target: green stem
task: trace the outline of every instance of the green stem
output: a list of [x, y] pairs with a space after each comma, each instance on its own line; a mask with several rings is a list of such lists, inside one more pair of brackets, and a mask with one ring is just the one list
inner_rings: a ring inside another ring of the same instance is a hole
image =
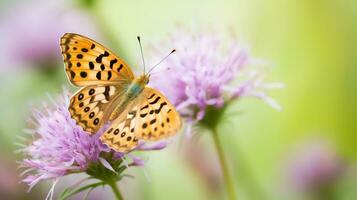
[[108, 183], [110, 187], [111, 187], [114, 194], [117, 200], [123, 200], [123, 197], [120, 192], [115, 181], [110, 182]]
[[227, 191], [229, 195], [229, 199], [232, 200], [237, 200], [237, 198], [234, 185], [230, 175], [229, 172], [226, 160], [224, 156], [223, 148], [222, 147], [218, 136], [218, 132], [216, 128], [214, 128], [213, 130], [212, 128], [212, 133], [214, 142], [219, 159], [220, 165], [223, 175], [225, 184], [227, 188]]
[[235, 155], [237, 166], [237, 170], [240, 172], [236, 174], [239, 176], [239, 180], [244, 183], [247, 189], [247, 194], [251, 195], [248, 197], [251, 199], [267, 199], [265, 193], [256, 180], [255, 174], [251, 171], [251, 168], [246, 164], [248, 163], [245, 158], [244, 154], [240, 151], [239, 147], [235, 147]]

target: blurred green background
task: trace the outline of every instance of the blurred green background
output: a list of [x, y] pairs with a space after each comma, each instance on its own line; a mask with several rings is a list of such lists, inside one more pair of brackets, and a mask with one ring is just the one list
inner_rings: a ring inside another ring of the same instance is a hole
[[[17, 136], [22, 135], [33, 106], [37, 106], [47, 100], [46, 93], [53, 94], [61, 92], [63, 85], [69, 86], [64, 72], [58, 42], [59, 37], [66, 32], [75, 32], [89, 36], [113, 50], [130, 64], [137, 72], [141, 72], [140, 57], [136, 36], [140, 35], [146, 48], [151, 44], [157, 43], [169, 33], [175, 30], [177, 24], [202, 30], [206, 27], [212, 27], [218, 32], [233, 31], [241, 41], [250, 44], [253, 56], [264, 59], [267, 63], [265, 67], [269, 81], [280, 81], [286, 83], [286, 88], [269, 93], [283, 106], [282, 112], [277, 112], [259, 100], [247, 98], [238, 101], [230, 110], [239, 114], [227, 114], [228, 122], [221, 127], [221, 137], [240, 199], [299, 199], [312, 198], [302, 192], [295, 193], [292, 184], [286, 184], [285, 164], [299, 148], [300, 144], [308, 143], [312, 140], [328, 141], [331, 149], [346, 167], [343, 177], [336, 181], [333, 199], [357, 199], [357, 193], [355, 189], [357, 185], [356, 161], [357, 157], [357, 22], [357, 1], [349, 0], [311, 0], [240, 0], [174, 1], [168, 0], [146, 1], [113, 0], [93, 1], [8, 1], [0, 0], [0, 34], [1, 40], [0, 59], [0, 106], [0, 195], [8, 199], [25, 199], [44, 198], [49, 186], [45, 184], [36, 188], [30, 193], [25, 193], [27, 187], [18, 183], [19, 177], [15, 161], [21, 159], [20, 155], [15, 155]], [[190, 144], [180, 145], [178, 140], [166, 150], [143, 155], [149, 158], [144, 173], [142, 169], [135, 169], [131, 171], [135, 178], [119, 183], [126, 199], [225, 199], [225, 191], [220, 182], [220, 176], [215, 153], [212, 149], [212, 142], [208, 134], [204, 134]], [[202, 164], [192, 161], [202, 158], [202, 154], [197, 154], [195, 159], [189, 158], [187, 151], [198, 152], [203, 151], [209, 162]], [[106, 193], [111, 198], [109, 189], [97, 189], [96, 193]], [[200, 167], [209, 168], [207, 173], [200, 173]], [[154, 62], [147, 57], [149, 63]]]

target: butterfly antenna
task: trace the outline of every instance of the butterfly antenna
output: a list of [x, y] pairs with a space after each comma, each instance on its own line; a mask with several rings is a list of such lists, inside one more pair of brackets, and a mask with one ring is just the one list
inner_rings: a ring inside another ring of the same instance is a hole
[[140, 36], [137, 36], [138, 44], [139, 42], [140, 49], [142, 60], [144, 67], [144, 75], [145, 73], [145, 67], [146, 69], [145, 61], [143, 53], [143, 48], [142, 48]]
[[148, 72], [148, 75], [152, 70], [153, 72], [154, 67], [155, 68], [165, 60], [173, 53], [177, 50], [173, 49], [171, 52], [162, 59], [156, 64], [152, 67], [151, 68]]
[[151, 73], [151, 75], [156, 74], [170, 70], [171, 70], [171, 68], [167, 68], [165, 69]]

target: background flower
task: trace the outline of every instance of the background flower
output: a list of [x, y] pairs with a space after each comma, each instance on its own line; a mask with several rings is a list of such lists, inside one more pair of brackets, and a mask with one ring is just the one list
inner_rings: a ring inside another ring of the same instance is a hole
[[0, 69], [3, 71], [15, 70], [14, 66], [21, 67], [47, 67], [61, 60], [59, 44], [59, 39], [65, 32], [74, 32], [88, 35], [93, 37], [97, 32], [95, 29], [90, 16], [84, 12], [73, 9], [73, 6], [67, 4], [67, 0], [54, 1], [38, 0], [31, 0], [25, 3], [14, 2], [13, 5], [2, 11], [0, 19], [0, 42], [7, 48], [2, 48], [0, 53], [1, 63]]
[[336, 149], [324, 139], [316, 139], [300, 144], [296, 150], [290, 154], [286, 165], [287, 179], [291, 190], [302, 193], [309, 193], [321, 197], [321, 193], [325, 199], [330, 195], [331, 195], [346, 171], [347, 167], [343, 158], [337, 153]]
[[164, 55], [162, 46], [167, 46], [168, 44], [176, 49], [175, 54], [166, 59], [160, 68], [169, 69], [154, 76], [150, 84], [162, 91], [176, 106], [179, 112], [191, 121], [198, 121], [203, 119], [209, 106], [220, 108], [232, 100], [245, 96], [253, 96], [261, 99], [275, 108], [280, 110], [280, 106], [272, 99], [266, 95], [265, 91], [269, 89], [280, 88], [284, 87], [282, 83], [274, 83], [268, 84], [263, 82], [263, 76], [257, 70], [249, 65], [256, 63], [257, 60], [251, 57], [248, 48], [233, 38], [225, 37], [217, 33], [208, 32], [191, 34], [188, 30], [180, 29], [170, 35], [167, 41], [162, 45], [153, 47], [155, 52], [155, 57], [161, 57]]

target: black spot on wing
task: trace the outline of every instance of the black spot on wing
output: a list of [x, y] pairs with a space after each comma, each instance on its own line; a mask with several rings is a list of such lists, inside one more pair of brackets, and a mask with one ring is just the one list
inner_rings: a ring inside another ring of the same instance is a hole
[[81, 73], [80, 71], [80, 75], [82, 78], [86, 78], [87, 77], [87, 73], [83, 71]]
[[154, 120], [153, 118], [150, 122], [150, 124], [154, 124], [156, 121], [155, 117]]
[[109, 101], [110, 95], [109, 94], [110, 86], [106, 86], [105, 89], [104, 93], [103, 94], [105, 95], [105, 99], [108, 101]]
[[151, 95], [148, 99], [149, 100], [155, 96], [155, 93]]
[[151, 104], [155, 104], [159, 101], [161, 97], [159, 96], [153, 101], [148, 103]]
[[84, 95], [82, 93], [78, 95], [78, 100], [82, 100], [84, 97]]
[[112, 72], [110, 71], [108, 71], [107, 81], [108, 80], [110, 80], [112, 76]]
[[74, 73], [76, 72], [70, 71], [71, 78], [74, 79], [76, 74]]
[[89, 95], [93, 95], [95, 92], [95, 88], [94, 90], [93, 88], [89, 90]]
[[147, 123], [143, 123], [142, 128], [144, 128], [144, 129], [148, 126]]
[[116, 63], [117, 63], [118, 60], [116, 58], [110, 61], [110, 68], [113, 69], [113, 65]]
[[104, 53], [99, 55], [96, 59], [97, 64], [98, 63], [102, 63], [102, 58], [104, 57], [108, 57], [109, 55], [109, 54], [106, 50]]
[[93, 112], [92, 111], [89, 115], [89, 117], [90, 119], [94, 117], [95, 113]]
[[101, 80], [101, 71], [99, 71], [98, 73], [97, 71], [96, 78], [99, 80]]
[[89, 67], [92, 71], [94, 68], [95, 67], [93, 62], [89, 62]]
[[71, 56], [68, 52], [66, 55], [66, 61], [69, 61], [71, 57]]
[[161, 103], [159, 108], [155, 110], [156, 115], [157, 114], [160, 113], [161, 109], [166, 105], [168, 104], [166, 102], [162, 102], [164, 103]]
[[144, 106], [140, 109], [143, 110], [149, 107], [148, 103], [147, 105]]
[[119, 71], [123, 68], [123, 64], [119, 64], [121, 65], [117, 68], [117, 72], [121, 72]]

